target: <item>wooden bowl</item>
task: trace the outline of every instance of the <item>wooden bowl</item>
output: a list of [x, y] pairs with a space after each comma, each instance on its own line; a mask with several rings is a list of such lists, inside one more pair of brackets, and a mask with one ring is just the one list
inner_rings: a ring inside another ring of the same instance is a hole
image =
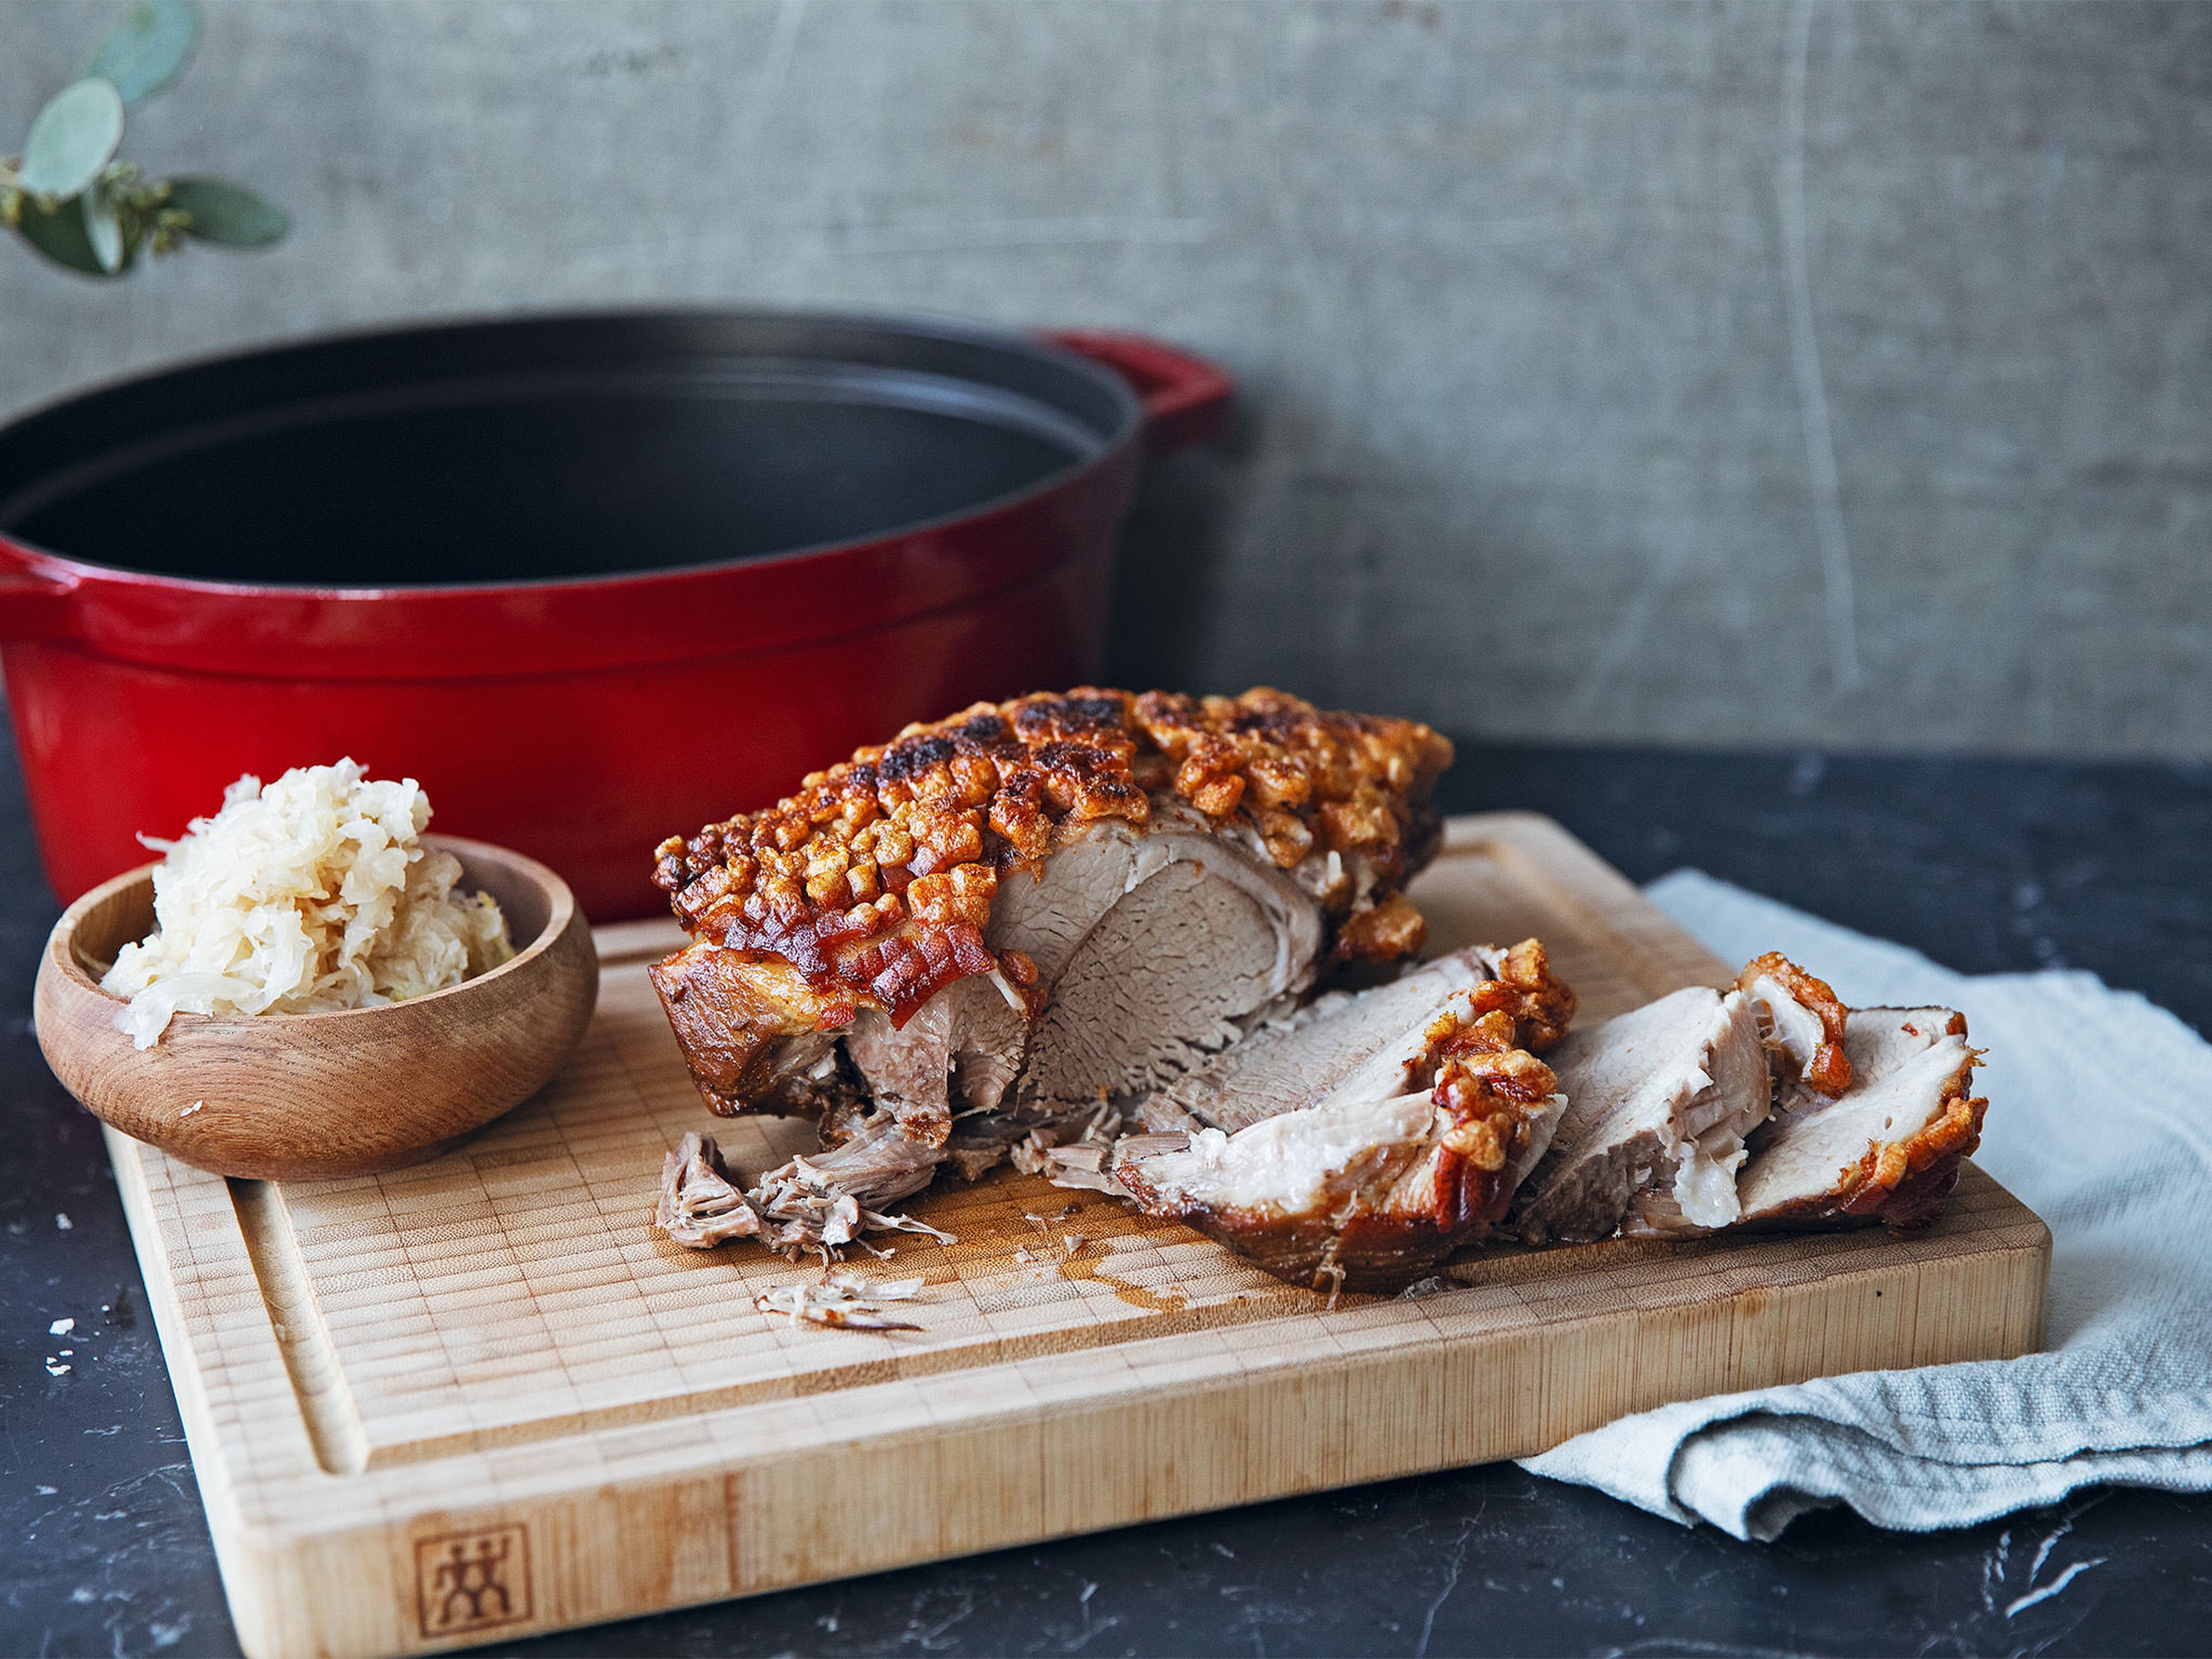
[[107, 881], [70, 904], [51, 934], [33, 994], [37, 1037], [55, 1074], [82, 1103], [112, 1127], [204, 1170], [227, 1176], [280, 1180], [323, 1178], [378, 1171], [425, 1160], [453, 1147], [537, 1091], [559, 1072], [584, 1032], [597, 1000], [599, 965], [587, 921], [564, 882], [545, 866], [508, 849], [434, 835], [423, 842], [460, 859], [465, 888], [491, 894], [507, 917], [519, 954], [494, 970], [455, 987], [389, 1006], [312, 1013], [221, 1017], [179, 1012], [155, 1046], [141, 1051], [114, 1022], [125, 1002], [100, 988], [96, 977], [125, 943], [144, 938], [153, 927], [152, 865]]

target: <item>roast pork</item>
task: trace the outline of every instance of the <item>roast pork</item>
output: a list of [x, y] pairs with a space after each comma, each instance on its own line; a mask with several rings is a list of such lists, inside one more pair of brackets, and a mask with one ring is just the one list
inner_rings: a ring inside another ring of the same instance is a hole
[[1729, 1225], [1915, 1224], [1933, 1214], [1979, 1133], [1963, 1020], [1945, 1010], [1846, 1010], [1827, 984], [1773, 953], [1748, 963], [1731, 989], [1686, 988], [1591, 1030], [1568, 1030], [1576, 1003], [1537, 942], [1462, 950], [1356, 993], [1322, 989], [1340, 966], [1411, 959], [1425, 932], [1402, 888], [1434, 853], [1441, 826], [1427, 799], [1450, 745], [1419, 723], [1322, 711], [1276, 691], [1206, 699], [1090, 690], [976, 707], [808, 778], [794, 797], [661, 846], [656, 873], [691, 939], [650, 972], [703, 1099], [715, 1111], [807, 1115], [822, 1147], [745, 1182], [702, 1135], [669, 1155], [658, 1220], [671, 1237], [701, 1248], [747, 1237], [790, 1255], [833, 1252], [872, 1230], [922, 1227], [890, 1209], [946, 1172], [973, 1178], [1000, 1162], [1122, 1197], [1207, 1233], [1284, 1278], [1328, 1291], [1396, 1289], [1501, 1226], [1531, 1244], [1703, 1233]]
[[[753, 1204], [798, 1185], [851, 1197], [865, 1214], [919, 1189], [943, 1164], [972, 1176], [1020, 1147], [1048, 1146], [1187, 1075], [1267, 1018], [1292, 1010], [1323, 974], [1351, 960], [1394, 961], [1419, 951], [1425, 929], [1401, 889], [1434, 853], [1441, 825], [1427, 799], [1451, 746], [1419, 722], [1325, 712], [1277, 691], [1206, 699], [1087, 689], [974, 708], [808, 778], [793, 798], [662, 844], [655, 875], [693, 939], [651, 973], [703, 1099], [717, 1112], [805, 1113], [819, 1122], [827, 1152], [772, 1172], [750, 1191]], [[772, 1242], [793, 1249], [821, 1243], [784, 1222]]]

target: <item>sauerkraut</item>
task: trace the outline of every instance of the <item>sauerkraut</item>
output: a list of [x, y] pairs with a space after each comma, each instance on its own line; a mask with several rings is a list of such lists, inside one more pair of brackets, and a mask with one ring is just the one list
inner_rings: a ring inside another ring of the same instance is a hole
[[155, 1046], [177, 1012], [225, 1016], [376, 1006], [461, 983], [514, 956], [506, 921], [490, 896], [455, 892], [462, 866], [453, 856], [420, 845], [433, 809], [416, 781], [374, 781], [351, 760], [291, 770], [265, 787], [250, 774], [229, 787], [215, 817], [195, 819], [179, 841], [141, 840], [167, 855], [154, 871], [155, 931], [143, 942], [125, 945], [100, 985], [129, 1002], [116, 1021], [141, 1049]]

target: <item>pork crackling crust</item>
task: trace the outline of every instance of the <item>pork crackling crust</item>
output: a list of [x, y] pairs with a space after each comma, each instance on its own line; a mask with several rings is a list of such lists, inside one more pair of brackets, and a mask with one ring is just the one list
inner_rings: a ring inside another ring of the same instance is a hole
[[1018, 866], [1036, 868], [1060, 846], [1101, 818], [1144, 827], [1162, 802], [1194, 811], [1286, 872], [1320, 862], [1326, 948], [1332, 961], [1393, 960], [1419, 950], [1425, 926], [1400, 888], [1435, 852], [1442, 826], [1426, 796], [1453, 755], [1449, 741], [1417, 720], [1330, 711], [1267, 687], [1228, 698], [1086, 688], [975, 706], [805, 778], [796, 794], [661, 843], [653, 877], [697, 945], [657, 964], [651, 975], [704, 1097], [715, 1111], [811, 1109], [823, 1079], [791, 1075], [792, 1037], [849, 1026], [860, 1008], [879, 1008], [901, 1027], [937, 993], [968, 976], [985, 976], [1030, 1018], [1045, 998], [1034, 963], [1017, 950], [993, 951], [984, 938], [1001, 876]]
[[[1753, 998], [1760, 1009], [1762, 1030], [1778, 1067], [1778, 1082], [1798, 1084], [1831, 1099], [1843, 1096], [1852, 1082], [1852, 1070], [1844, 1048], [1848, 1011], [1826, 981], [1808, 972], [1778, 951], [1768, 951], [1747, 963], [1736, 977], [1735, 987]], [[1796, 1031], [1782, 1030], [1777, 1019], [1785, 1004], [1795, 1004]]]

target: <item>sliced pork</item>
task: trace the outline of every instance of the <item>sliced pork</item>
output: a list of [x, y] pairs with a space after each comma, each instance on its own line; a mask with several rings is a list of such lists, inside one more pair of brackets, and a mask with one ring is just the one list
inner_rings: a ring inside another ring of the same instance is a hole
[[1430, 1029], [1442, 1014], [1506, 1012], [1513, 1019], [1514, 1045], [1540, 1053], [1564, 1036], [1574, 1011], [1574, 992], [1553, 975], [1541, 944], [1532, 939], [1508, 950], [1480, 945], [1450, 953], [1382, 985], [1353, 994], [1334, 992], [1258, 1028], [1235, 1048], [1140, 1103], [1143, 1122], [1155, 1131], [1216, 1129], [1232, 1133], [1261, 1121], [1312, 1106], [1340, 1094], [1381, 1099], [1412, 1089], [1422, 1066], [1435, 1066]]
[[798, 796], [659, 848], [657, 878], [694, 939], [651, 972], [703, 1098], [713, 1109], [814, 1115], [833, 1150], [806, 1166], [871, 1210], [924, 1184], [940, 1164], [972, 1176], [1022, 1147], [1053, 1146], [1201, 1066], [1266, 1018], [1292, 1010], [1322, 975], [1352, 959], [1392, 960], [1418, 951], [1425, 929], [1401, 888], [1433, 854], [1441, 826], [1426, 798], [1451, 748], [1419, 723], [1321, 711], [1276, 691], [1206, 699], [1087, 690], [977, 707], [809, 778]]
[[1531, 1244], [1699, 1234], [1731, 1225], [1916, 1224], [1931, 1216], [1979, 1135], [1963, 1020], [1944, 1010], [1846, 1010], [1828, 985], [1776, 953], [1749, 963], [1730, 990], [1682, 990], [1590, 1030], [1568, 1031], [1576, 1001], [1535, 942], [1461, 951], [1359, 993], [1314, 991], [1348, 962], [1398, 963], [1418, 951], [1425, 929], [1401, 889], [1434, 853], [1440, 825], [1426, 799], [1450, 746], [1418, 723], [1325, 713], [1270, 690], [1206, 700], [1089, 690], [975, 708], [811, 777], [790, 799], [661, 846], [657, 877], [693, 937], [651, 974], [704, 1101], [717, 1112], [799, 1113], [814, 1119], [823, 1147], [744, 1182], [699, 1135], [668, 1156], [657, 1221], [672, 1239], [701, 1248], [749, 1237], [789, 1255], [834, 1253], [873, 1230], [929, 1231], [890, 1209], [945, 1172], [974, 1178], [999, 1163], [1122, 1197], [1209, 1234], [1282, 1278], [1329, 1291], [1396, 1289], [1501, 1226]]
[[1141, 1107], [1151, 1133], [1122, 1139], [1111, 1153], [1110, 1179], [1153, 1215], [1185, 1223], [1215, 1237], [1278, 1276], [1321, 1290], [1391, 1290], [1419, 1278], [1453, 1250], [1483, 1236], [1503, 1214], [1519, 1182], [1542, 1154], [1565, 1103], [1551, 1070], [1530, 1051], [1556, 1042], [1572, 1015], [1574, 994], [1552, 974], [1541, 945], [1532, 939], [1505, 951], [1485, 947], [1455, 952], [1381, 988], [1324, 1000], [1261, 1030]]
[[1967, 1044], [1965, 1018], [1949, 1009], [1873, 1009], [1849, 1011], [1843, 1036], [1852, 1081], [1836, 1098], [1808, 1090], [1784, 1096], [1771, 1121], [1752, 1137], [1752, 1155], [1740, 1178], [1741, 1224], [1749, 1227], [1843, 1225], [1878, 1221], [1905, 1230], [1930, 1222], [1958, 1178], [1960, 1161], [1976, 1147], [1987, 1101], [1971, 1097], [1971, 1073], [1979, 1057]]
[[1698, 1231], [1733, 1222], [1739, 1212], [1735, 1175], [1745, 1158], [1744, 1137], [1768, 1115], [1771, 1084], [1758, 1017], [1746, 994], [1689, 987], [1590, 1030], [1571, 1033], [1549, 1057], [1568, 1103], [1544, 1162], [1528, 1180], [1517, 1208], [1515, 1225], [1528, 1243], [1583, 1242], [1603, 1238], [1621, 1229], [1658, 1237]]

